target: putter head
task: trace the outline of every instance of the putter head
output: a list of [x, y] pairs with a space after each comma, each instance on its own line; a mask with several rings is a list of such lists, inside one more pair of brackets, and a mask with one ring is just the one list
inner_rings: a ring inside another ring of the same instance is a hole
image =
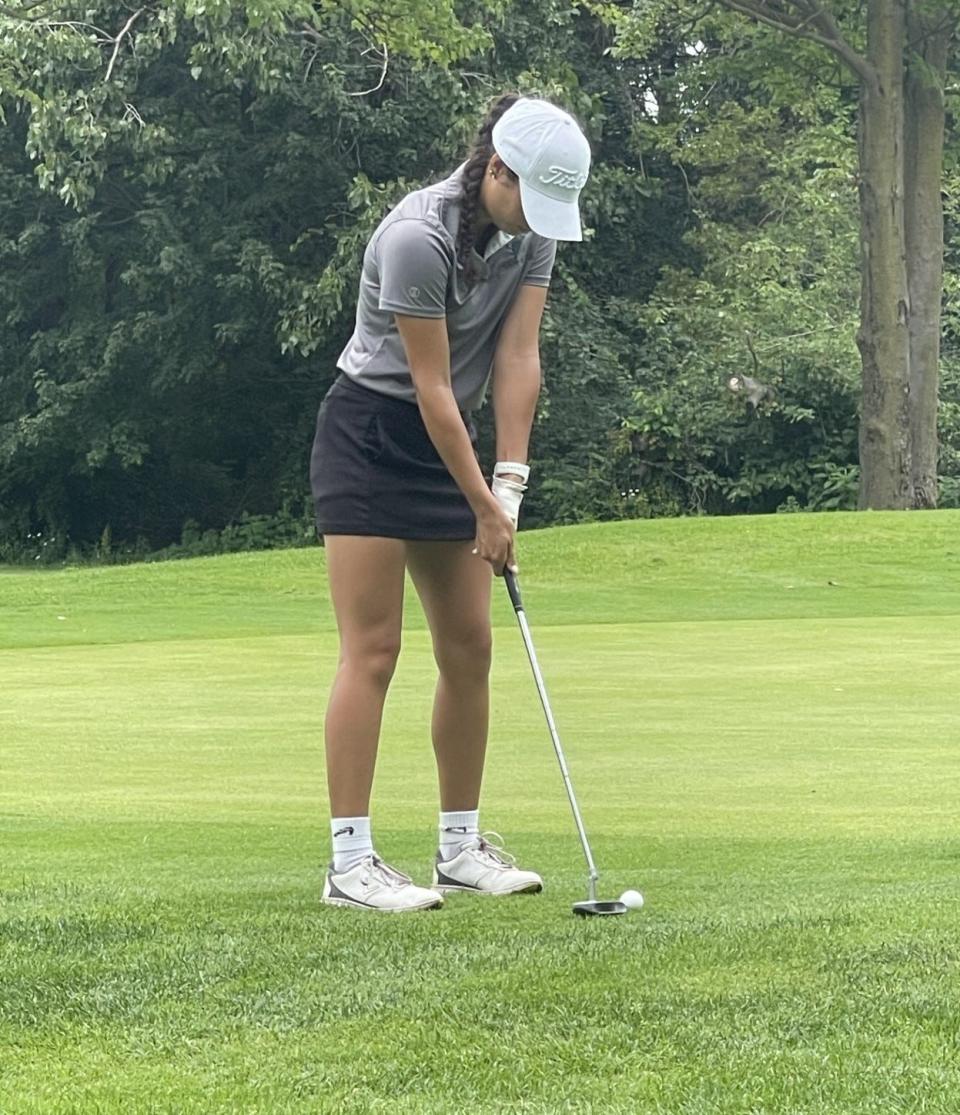
[[583, 917], [592, 916], [603, 916], [622, 915], [628, 913], [628, 907], [620, 901], [584, 901], [573, 904], [573, 913]]

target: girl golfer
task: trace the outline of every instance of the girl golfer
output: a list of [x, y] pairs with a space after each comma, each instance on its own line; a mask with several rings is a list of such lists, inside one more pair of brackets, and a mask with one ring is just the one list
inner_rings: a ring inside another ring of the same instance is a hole
[[[590, 146], [572, 117], [548, 101], [507, 94], [491, 107], [466, 161], [443, 181], [408, 194], [382, 221], [365, 249], [354, 332], [337, 363], [341, 372], [320, 406], [311, 462], [311, 479], [319, 532], [324, 536], [331, 594], [340, 636], [339, 664], [328, 703], [325, 734], [333, 852], [322, 900], [333, 905], [395, 911], [437, 908], [448, 890], [500, 895], [541, 890], [541, 879], [479, 833], [478, 808], [488, 729], [488, 680], [491, 652], [490, 604], [492, 575], [514, 565], [514, 531], [528, 476], [528, 443], [541, 381], [538, 335], [558, 240], [581, 240], [578, 199], [590, 167]], [[429, 623], [439, 675], [431, 726], [440, 790], [439, 842], [431, 888], [419, 886], [379, 857], [372, 842], [369, 806], [384, 701], [399, 653], [405, 569], [409, 570]], [[497, 459], [490, 488], [479, 466], [472, 415], [490, 384], [494, 409]]]

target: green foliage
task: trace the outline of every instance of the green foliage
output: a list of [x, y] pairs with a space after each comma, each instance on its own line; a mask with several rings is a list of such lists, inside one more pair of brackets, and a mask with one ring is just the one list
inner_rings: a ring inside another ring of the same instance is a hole
[[[387, 186], [377, 186], [361, 172], [353, 180], [346, 195], [347, 212], [333, 213], [325, 223], [325, 231], [335, 246], [318, 277], [308, 276], [292, 284], [285, 298], [279, 328], [281, 352], [295, 351], [306, 358], [320, 346], [328, 329], [339, 324], [355, 299], [364, 250], [367, 242], [388, 209], [416, 186], [404, 179], [395, 180]], [[291, 246], [291, 252], [297, 251], [307, 232]], [[271, 259], [267, 269], [276, 266]]]
[[[510, 85], [561, 96], [598, 134], [597, 209], [597, 244], [622, 255], [629, 213], [644, 193], [623, 168], [604, 166], [606, 150], [617, 153], [629, 106], [624, 97], [604, 105], [631, 77], [602, 60], [577, 9], [547, 0], [518, 12], [500, 7], [488, 26], [499, 51], [474, 54], [459, 70], [450, 65], [459, 50], [488, 40], [451, 35], [443, 60], [419, 48], [404, 56], [400, 25], [392, 25], [389, 68], [382, 88], [366, 98], [351, 95], [377, 83], [382, 70], [361, 53], [377, 38], [361, 7], [324, 6], [311, 26], [325, 34], [284, 34], [252, 8], [210, 4], [160, 9], [136, 24], [136, 54], [125, 37], [108, 87], [101, 79], [113, 49], [68, 33], [76, 58], [56, 54], [51, 81], [32, 101], [5, 88], [9, 127], [0, 133], [1, 169], [10, 187], [0, 199], [0, 257], [14, 265], [0, 272], [0, 321], [6, 364], [0, 383], [0, 535], [18, 549], [27, 535], [61, 539], [56, 552], [94, 554], [109, 522], [115, 550], [162, 547], [179, 538], [186, 519], [217, 535], [242, 514], [271, 517], [286, 501], [303, 499], [314, 414], [351, 328], [363, 246], [387, 208], [412, 187], [446, 174], [463, 154], [477, 116], [492, 95]], [[552, 454], [587, 443], [595, 448], [618, 418], [612, 386], [624, 402], [630, 393], [623, 366], [609, 353], [589, 375], [607, 404], [592, 426], [578, 430], [576, 348], [562, 343], [550, 351], [552, 395], [544, 403], [545, 477], [561, 466]], [[604, 346], [607, 270], [591, 262], [586, 248], [576, 251], [583, 282], [569, 325], [556, 319], [560, 338], [587, 323]], [[74, 129], [82, 114], [56, 93], [70, 81], [108, 135], [85, 145]], [[35, 162], [67, 159], [42, 190], [30, 181]], [[85, 184], [66, 209], [52, 187], [68, 173]], [[17, 32], [28, 56], [35, 57], [50, 30], [33, 27]], [[462, 11], [465, 27], [478, 27], [488, 9], [480, 3]], [[113, 28], [116, 12], [105, 10], [84, 18]], [[40, 116], [49, 109], [57, 128], [38, 134]], [[645, 288], [617, 277], [624, 293]], [[414, 18], [415, 5], [396, 8]]]
[[960, 144], [947, 147], [945, 176], [943, 186], [945, 229], [944, 294], [943, 304], [939, 406], [939, 506], [953, 508], [960, 507], [960, 241], [957, 236], [960, 232]]
[[0, 104], [28, 107], [27, 153], [37, 162], [38, 183], [78, 208], [91, 202], [118, 151], [149, 155], [149, 150], [183, 137], [153, 122], [144, 89], [180, 60], [179, 80], [188, 77], [220, 91], [245, 84], [261, 93], [277, 93], [314, 72], [331, 88], [363, 92], [376, 65], [366, 61], [357, 44], [421, 64], [444, 67], [492, 43], [480, 19], [500, 11], [499, 2], [477, 9], [478, 22], [468, 26], [459, 20], [452, 1], [392, 0], [282, 4], [269, 0], [238, 4], [217, 0], [168, 0], [133, 13], [106, 1], [94, 7], [67, 2], [51, 17], [27, 7], [22, 18], [4, 18], [0, 24]]
[[[383, 214], [408, 190], [448, 174], [462, 157], [486, 101], [508, 87], [555, 97], [577, 114], [594, 143], [594, 170], [583, 201], [585, 243], [562, 245], [542, 336], [545, 388], [532, 445], [534, 481], [524, 506], [525, 525], [714, 511], [850, 507], [857, 460], [855, 86], [839, 65], [816, 46], [791, 40], [722, 10], [656, 3], [638, 7], [539, 0], [521, 6], [477, 0], [426, 6], [425, 0], [306, 4], [178, 0], [147, 9], [67, 4], [0, 21], [0, 400], [0, 555], [47, 562], [82, 556], [105, 561], [177, 547], [259, 545], [306, 495], [308, 454], [316, 408], [351, 330], [363, 248]], [[941, 421], [942, 499], [955, 502], [960, 474], [960, 338], [956, 248], [948, 245]], [[771, 384], [775, 394], [755, 411], [726, 385], [742, 373]], [[957, 143], [948, 136], [946, 195], [949, 244], [957, 229]], [[841, 20], [856, 41], [858, 12], [843, 5]], [[479, 422], [489, 458], [492, 416], [484, 410]], [[188, 520], [200, 534], [182, 540]]]
[[229, 524], [221, 530], [202, 530], [194, 520], [188, 520], [184, 525], [179, 543], [147, 555], [147, 560], [158, 560], [252, 551], [281, 549], [316, 545], [317, 539], [312, 506], [306, 500], [299, 509], [288, 504], [274, 515], [253, 515], [243, 512], [235, 523]]
[[115, 543], [110, 523], [106, 525], [95, 543], [85, 546], [72, 543], [67, 537], [28, 531], [24, 536], [0, 539], [0, 564], [37, 567], [86, 564], [109, 565], [148, 562], [242, 552], [316, 546], [318, 541], [311, 502], [306, 499], [299, 508], [288, 502], [278, 512], [268, 515], [252, 515], [243, 511], [235, 521], [220, 529], [203, 528], [192, 518], [184, 523], [179, 541], [159, 549], [152, 549], [145, 537]]
[[[831, 85], [831, 70], [811, 47], [804, 52], [808, 66], [820, 65], [817, 83], [791, 86], [789, 104], [783, 104], [786, 60], [771, 68], [768, 41], [764, 56], [744, 49], [744, 38], [770, 38], [725, 16], [704, 23], [700, 30], [711, 45], [689, 55], [657, 89], [659, 112], [638, 126], [647, 146], [666, 155], [682, 174], [695, 221], [683, 236], [692, 262], [662, 267], [658, 286], [644, 306], [623, 306], [644, 332], [635, 354], [637, 388], [623, 426], [619, 455], [631, 471], [623, 486], [635, 490], [651, 489], [689, 512], [770, 511], [790, 500], [811, 510], [855, 506], [856, 408], [859, 362], [854, 342], [858, 314], [857, 219], [853, 112], [845, 88]], [[743, 374], [771, 387], [773, 395], [754, 408], [728, 385]]]

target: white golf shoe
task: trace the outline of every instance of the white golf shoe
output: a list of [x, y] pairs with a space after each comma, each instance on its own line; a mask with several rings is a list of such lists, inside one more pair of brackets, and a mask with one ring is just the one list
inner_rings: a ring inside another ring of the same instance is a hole
[[322, 897], [322, 902], [330, 905], [393, 912], [434, 909], [443, 906], [443, 896], [434, 890], [416, 886], [410, 877], [391, 867], [374, 854], [367, 856], [347, 871], [335, 874], [332, 863], [326, 874]]
[[540, 892], [543, 886], [541, 877], [534, 872], [523, 870], [517, 867], [513, 856], [506, 852], [501, 845], [492, 843], [487, 837], [493, 837], [502, 842], [502, 837], [492, 832], [483, 834], [461, 848], [458, 854], [447, 860], [442, 860], [438, 854], [434, 869], [433, 888], [442, 893], [464, 891], [492, 895]]

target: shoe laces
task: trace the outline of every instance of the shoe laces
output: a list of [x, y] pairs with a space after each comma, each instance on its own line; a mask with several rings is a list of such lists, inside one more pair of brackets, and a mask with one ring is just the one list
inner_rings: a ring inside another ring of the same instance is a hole
[[493, 866], [510, 868], [516, 866], [516, 857], [506, 851], [503, 846], [503, 836], [491, 830], [478, 835], [477, 843], [473, 848], [478, 855]]
[[387, 864], [377, 856], [373, 855], [367, 858], [364, 862], [368, 867], [364, 879], [365, 883], [371, 878], [393, 889], [397, 889], [412, 883], [413, 879]]

